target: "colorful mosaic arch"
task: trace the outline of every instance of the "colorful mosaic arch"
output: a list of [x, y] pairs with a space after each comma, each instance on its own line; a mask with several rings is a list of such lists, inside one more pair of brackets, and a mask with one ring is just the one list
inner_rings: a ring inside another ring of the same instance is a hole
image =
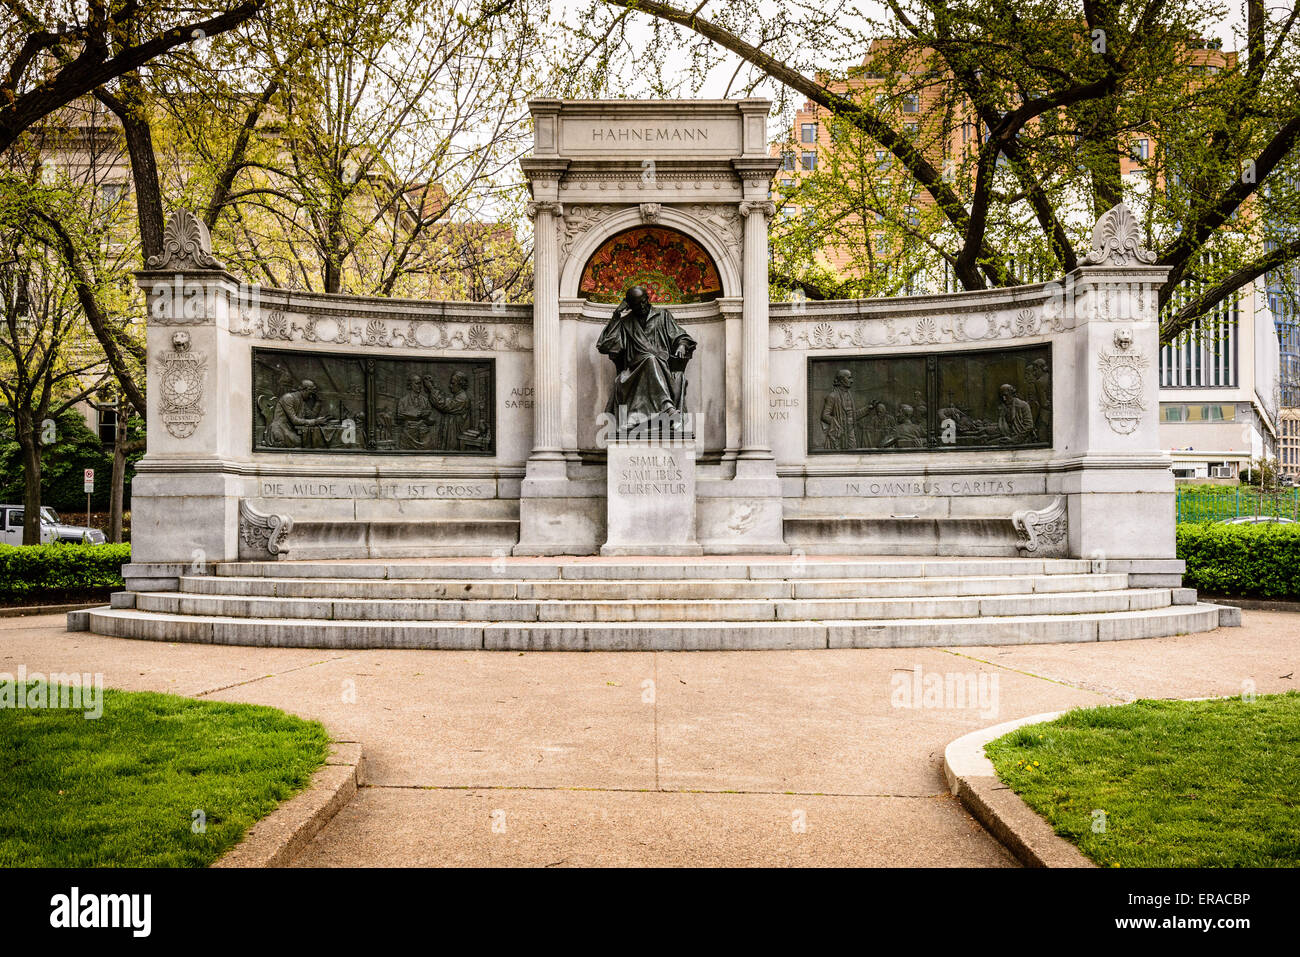
[[700, 244], [689, 236], [675, 229], [655, 226], [644, 226], [629, 229], [612, 236], [601, 245], [585, 265], [579, 286], [579, 294], [594, 302], [618, 303], [631, 285], [641, 285], [647, 289], [654, 303], [689, 303], [710, 301], [721, 295], [722, 289], [716, 264]]

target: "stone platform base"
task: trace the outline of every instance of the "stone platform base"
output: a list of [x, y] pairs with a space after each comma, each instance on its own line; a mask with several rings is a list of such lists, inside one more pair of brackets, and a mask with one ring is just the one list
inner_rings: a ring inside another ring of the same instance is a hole
[[117, 637], [261, 646], [339, 648], [423, 648], [513, 650], [694, 650], [945, 646], [1089, 641], [1155, 637], [1206, 631], [1240, 622], [1240, 610], [1198, 602], [1193, 589], [1135, 583], [1134, 578], [1176, 579], [1169, 562], [1110, 564], [1079, 559], [770, 557], [673, 559], [638, 557], [558, 559], [470, 558], [375, 562], [323, 561], [231, 562], [201, 568], [128, 566], [133, 590], [116, 596], [112, 606], [70, 616], [69, 627]]

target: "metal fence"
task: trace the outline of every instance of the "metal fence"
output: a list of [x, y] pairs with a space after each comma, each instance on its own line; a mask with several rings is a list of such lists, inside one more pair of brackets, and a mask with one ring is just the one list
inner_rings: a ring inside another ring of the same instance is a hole
[[1179, 488], [1176, 494], [1177, 523], [1224, 521], [1240, 517], [1281, 517], [1300, 521], [1300, 488], [1291, 488], [1261, 493], [1252, 487], [1203, 486]]

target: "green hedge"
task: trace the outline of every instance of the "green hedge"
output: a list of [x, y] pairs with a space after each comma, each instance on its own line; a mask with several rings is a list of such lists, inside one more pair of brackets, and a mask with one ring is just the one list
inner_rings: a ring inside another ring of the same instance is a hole
[[1177, 555], [1186, 562], [1184, 584], [1204, 592], [1227, 596], [1278, 599], [1300, 599], [1300, 524], [1280, 524], [1236, 525], [1201, 523], [1177, 525]]
[[0, 545], [0, 604], [27, 604], [100, 597], [105, 591], [124, 586], [120, 567], [130, 560], [130, 544], [108, 544], [95, 546], [75, 544], [49, 544], [37, 546], [18, 546]]

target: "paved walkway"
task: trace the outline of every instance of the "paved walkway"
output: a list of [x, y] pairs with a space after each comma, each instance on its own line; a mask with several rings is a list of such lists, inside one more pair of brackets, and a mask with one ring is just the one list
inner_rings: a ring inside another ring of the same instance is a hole
[[[665, 653], [532, 653], [425, 651], [339, 652], [154, 643], [63, 632], [62, 615], [0, 620], [0, 670], [101, 672], [107, 686], [272, 705], [323, 722], [336, 734], [363, 742], [368, 784], [299, 858], [300, 865], [961, 865], [1014, 866], [1014, 860], [947, 794], [940, 765], [945, 744], [967, 731], [1024, 715], [1074, 706], [1136, 698], [1226, 695], [1300, 688], [1300, 614], [1245, 612], [1245, 627], [1196, 636], [1107, 643], [974, 648]], [[910, 687], [916, 667], [922, 675], [954, 673], [997, 688], [996, 713], [969, 706], [895, 707], [895, 675]]]

